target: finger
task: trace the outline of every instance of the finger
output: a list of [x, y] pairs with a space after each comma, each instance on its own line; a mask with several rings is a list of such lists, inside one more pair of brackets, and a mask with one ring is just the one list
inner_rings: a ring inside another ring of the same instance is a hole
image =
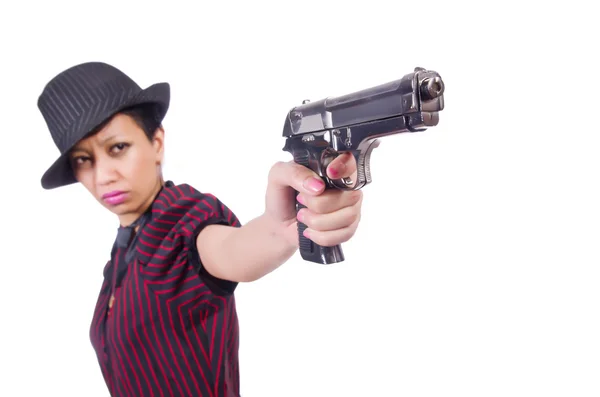
[[300, 194], [297, 197], [298, 202], [308, 207], [310, 211], [319, 214], [331, 213], [340, 210], [340, 209], [353, 206], [361, 202], [363, 195], [362, 190], [350, 191], [342, 191], [335, 189], [330, 189], [318, 196], [315, 196]]
[[286, 189], [290, 186], [297, 191], [308, 196], [318, 195], [325, 190], [325, 183], [318, 175], [308, 168], [292, 161], [290, 162], [277, 162], [271, 169], [269, 175], [269, 187], [273, 189]]
[[329, 178], [334, 179], [339, 179], [344, 178], [351, 177], [354, 181], [356, 176], [357, 170], [357, 163], [355, 158], [351, 152], [345, 152], [337, 157], [331, 162], [327, 168], [327, 174]]
[[315, 243], [325, 247], [329, 247], [344, 243], [351, 239], [356, 232], [360, 219], [360, 214], [356, 221], [349, 226], [344, 228], [328, 231], [320, 231], [309, 228], [305, 229], [304, 235]]
[[334, 212], [323, 214], [314, 213], [307, 208], [303, 208], [298, 212], [297, 217], [298, 221], [305, 224], [309, 228], [316, 231], [331, 231], [345, 228], [350, 226], [358, 220], [360, 216], [360, 205], [355, 205], [353, 206], [346, 207]]

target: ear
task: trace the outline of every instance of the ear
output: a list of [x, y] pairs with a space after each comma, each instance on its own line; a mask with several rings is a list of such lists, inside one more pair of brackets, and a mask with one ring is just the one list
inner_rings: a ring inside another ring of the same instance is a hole
[[155, 151], [156, 159], [156, 164], [162, 164], [164, 157], [164, 137], [165, 133], [164, 129], [161, 125], [156, 131], [152, 143], [153, 147]]

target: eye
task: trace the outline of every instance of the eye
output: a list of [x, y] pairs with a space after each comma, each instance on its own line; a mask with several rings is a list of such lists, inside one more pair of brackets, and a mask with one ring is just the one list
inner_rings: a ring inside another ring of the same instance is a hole
[[125, 149], [130, 146], [129, 144], [125, 143], [117, 143], [110, 148], [110, 152], [114, 154], [117, 154]]
[[89, 162], [92, 160], [88, 157], [84, 156], [78, 156], [73, 158], [72, 159], [72, 163], [74, 167], [81, 167], [87, 163], [85, 162]]

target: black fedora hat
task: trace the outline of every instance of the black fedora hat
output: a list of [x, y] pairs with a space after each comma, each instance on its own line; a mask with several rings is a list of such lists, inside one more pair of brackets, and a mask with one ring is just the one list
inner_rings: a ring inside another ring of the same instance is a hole
[[42, 188], [51, 189], [76, 183], [68, 157], [69, 151], [82, 139], [91, 133], [100, 125], [121, 111], [131, 107], [142, 105], [154, 105], [156, 121], [160, 123], [166, 115], [170, 101], [170, 87], [168, 83], [157, 83], [144, 89], [123, 72], [111, 65], [101, 62], [87, 62], [72, 67], [60, 73], [48, 82], [38, 100], [38, 107], [45, 120], [53, 140], [60, 151], [60, 156], [48, 169], [41, 178]]

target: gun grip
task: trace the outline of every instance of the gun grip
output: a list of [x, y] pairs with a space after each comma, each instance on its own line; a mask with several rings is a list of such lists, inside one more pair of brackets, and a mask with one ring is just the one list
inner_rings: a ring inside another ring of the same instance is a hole
[[[299, 241], [299, 248], [301, 256], [304, 260], [322, 264], [331, 264], [341, 262], [345, 260], [342, 248], [339, 244], [334, 246], [328, 247], [321, 246], [315, 243], [311, 240], [303, 235], [303, 233], [307, 226], [299, 221], [298, 220], [297, 225]], [[299, 164], [310, 168], [309, 163], [309, 154], [307, 150], [305, 153], [294, 153], [294, 161]], [[307, 207], [296, 201], [296, 214], [303, 208]], [[299, 194], [296, 190], [296, 196]]]
[[[303, 235], [304, 230], [308, 227], [306, 225], [298, 221], [299, 248], [302, 259], [309, 261], [322, 264], [331, 264], [341, 262], [345, 259], [341, 245], [337, 245], [329, 247], [320, 246]], [[305, 206], [297, 202], [296, 205], [296, 213]]]

